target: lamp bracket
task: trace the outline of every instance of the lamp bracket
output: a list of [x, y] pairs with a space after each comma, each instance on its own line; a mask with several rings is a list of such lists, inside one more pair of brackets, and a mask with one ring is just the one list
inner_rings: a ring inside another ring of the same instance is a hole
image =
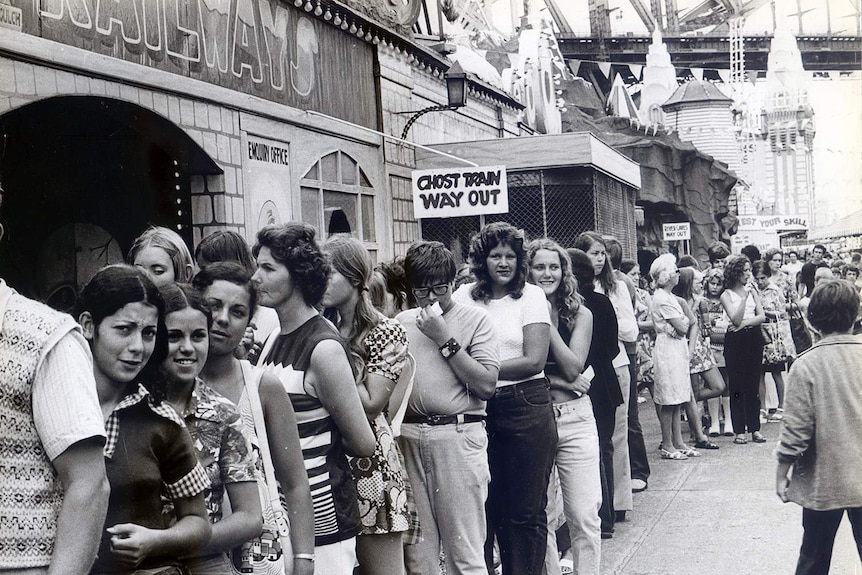
[[405, 126], [401, 136], [401, 140], [406, 140], [409, 130], [417, 119], [426, 114], [431, 112], [455, 110], [461, 106], [452, 106], [448, 105], [444, 105], [430, 106], [417, 112], [410, 118]]

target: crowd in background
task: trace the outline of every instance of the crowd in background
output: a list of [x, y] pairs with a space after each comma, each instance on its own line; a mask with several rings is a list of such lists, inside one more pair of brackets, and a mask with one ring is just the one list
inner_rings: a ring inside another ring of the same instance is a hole
[[531, 239], [509, 223], [486, 224], [471, 240], [465, 266], [441, 242], [417, 241], [404, 256], [375, 266], [361, 241], [338, 235], [319, 243], [311, 225], [292, 223], [261, 229], [252, 247], [236, 232], [215, 232], [190, 251], [176, 232], [153, 226], [135, 241], [126, 263], [105, 267], [84, 285], [73, 321], [0, 285], [2, 368], [0, 443], [0, 474], [21, 498], [0, 490], [0, 516], [23, 518], [0, 523], [0, 568], [63, 573], [229, 574], [233, 573], [360, 574], [599, 574], [602, 539], [611, 538], [620, 522], [636, 520], [634, 494], [647, 490], [650, 470], [637, 404], [650, 393], [661, 430], [659, 457], [673, 464], [719, 448], [717, 438], [727, 434], [736, 444], [763, 443], [762, 423], [783, 420], [776, 490], [804, 507], [805, 534], [798, 573], [813, 573], [830, 556], [836, 511], [851, 507], [853, 521], [862, 521], [860, 483], [833, 471], [841, 455], [822, 447], [820, 433], [842, 433], [862, 416], [858, 370], [842, 374], [825, 401], [839, 413], [826, 426], [816, 383], [822, 375], [861, 361], [853, 329], [859, 327], [859, 253], [840, 263], [818, 245], [805, 264], [793, 252], [745, 250], [734, 256], [720, 242], [710, 247], [707, 270], [693, 257], [664, 254], [647, 261], [626, 260], [618, 240], [588, 230], [568, 248], [547, 238]]

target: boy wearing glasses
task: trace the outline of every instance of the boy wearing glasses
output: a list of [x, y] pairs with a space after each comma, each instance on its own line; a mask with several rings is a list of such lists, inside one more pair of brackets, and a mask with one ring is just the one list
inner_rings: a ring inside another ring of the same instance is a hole
[[453, 256], [441, 242], [417, 242], [408, 249], [404, 266], [408, 282], [420, 307], [402, 312], [395, 318], [405, 327], [416, 364], [414, 384], [399, 440], [414, 493], [424, 540], [404, 549], [409, 574], [435, 573], [439, 570], [440, 549], [445, 550], [446, 572], [451, 575], [487, 574], [483, 549], [486, 536], [485, 504], [490, 478], [487, 456], [488, 441], [485, 429], [485, 401], [494, 394], [500, 362], [498, 348], [487, 313], [478, 307], [458, 304], [451, 298], [457, 268]]

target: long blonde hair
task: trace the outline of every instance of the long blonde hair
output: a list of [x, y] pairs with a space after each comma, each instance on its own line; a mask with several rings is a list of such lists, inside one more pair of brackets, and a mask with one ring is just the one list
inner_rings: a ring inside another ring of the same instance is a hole
[[567, 252], [553, 240], [545, 238], [531, 241], [527, 247], [527, 265], [528, 269], [527, 278], [532, 282], [529, 270], [538, 251], [547, 250], [556, 253], [559, 257], [561, 266], [562, 278], [559, 286], [554, 295], [556, 304], [559, 309], [560, 318], [564, 321], [569, 329], [573, 329], [576, 316], [583, 301], [583, 297], [579, 294], [577, 281], [572, 272], [571, 262]]

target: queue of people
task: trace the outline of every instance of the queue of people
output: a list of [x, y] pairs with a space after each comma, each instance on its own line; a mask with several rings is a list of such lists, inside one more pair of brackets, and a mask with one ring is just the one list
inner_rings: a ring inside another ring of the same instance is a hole
[[[850, 344], [844, 319], [823, 311], [825, 293], [840, 309], [848, 291], [828, 281], [808, 294], [811, 326], [824, 338], [791, 369], [787, 384], [779, 376], [799, 353], [790, 319], [799, 307], [794, 282], [780, 267], [780, 252], [755, 261], [711, 247], [708, 273], [667, 253], [654, 259], [646, 283], [614, 238], [585, 231], [568, 250], [548, 238], [530, 240], [516, 227], [502, 221], [484, 226], [470, 241], [468, 269], [459, 269], [454, 255], [440, 242], [418, 241], [399, 259], [374, 268], [362, 242], [338, 235], [319, 244], [313, 227], [297, 222], [260, 229], [252, 248], [234, 231], [205, 237], [192, 253], [175, 232], [153, 226], [136, 240], [125, 264], [106, 266], [82, 290], [74, 319], [21, 296], [0, 282], [0, 442], [0, 481], [16, 488], [0, 490], [0, 569], [69, 574], [210, 575], [249, 573], [312, 575], [393, 574], [599, 574], [602, 538], [614, 537], [615, 523], [630, 520], [636, 493], [648, 489], [649, 467], [637, 410], [638, 389], [649, 388], [661, 427], [660, 458], [678, 462], [720, 447], [712, 440], [722, 428], [740, 444], [765, 441], [760, 431], [764, 373], [773, 373], [786, 426], [779, 451], [779, 495], [805, 505], [806, 537], [802, 550], [808, 564], [824, 555], [836, 507], [862, 506], [854, 489], [837, 490], [848, 497], [820, 497], [819, 484], [793, 481], [789, 468], [819, 470], [833, 454], [808, 455], [814, 421], [824, 417], [801, 380], [817, 378], [817, 365]], [[680, 427], [684, 410], [693, 436], [687, 443]], [[716, 401], [701, 421], [700, 401]], [[827, 535], [815, 534], [808, 524], [825, 525]], [[852, 418], [855, 402], [841, 407]]]

